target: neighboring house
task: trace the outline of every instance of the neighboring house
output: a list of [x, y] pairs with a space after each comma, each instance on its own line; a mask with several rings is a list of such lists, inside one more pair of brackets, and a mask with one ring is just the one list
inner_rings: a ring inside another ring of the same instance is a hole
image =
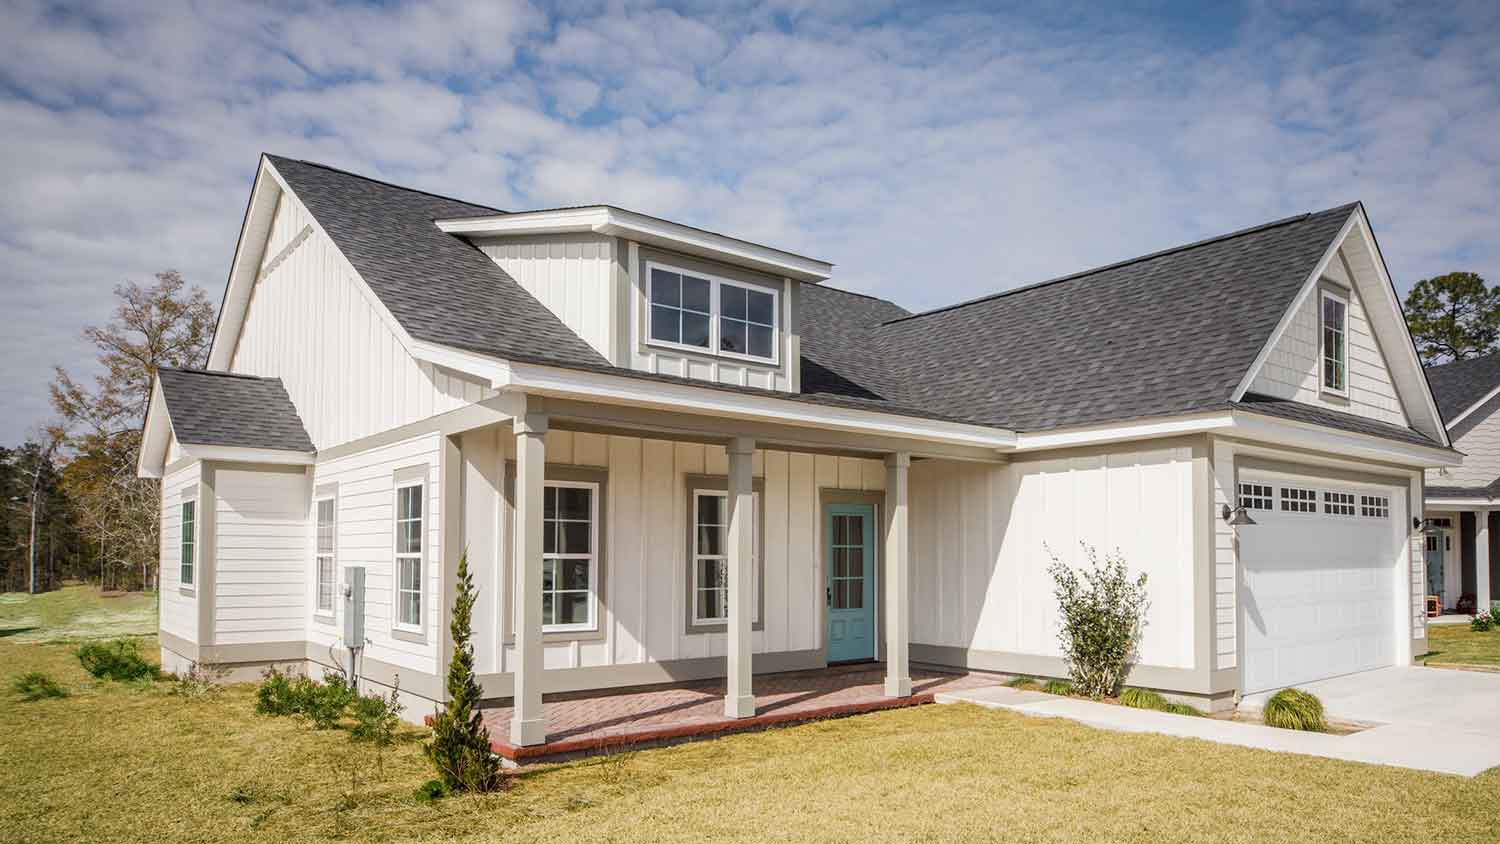
[[[161, 647], [167, 669], [214, 662], [248, 678], [270, 663], [321, 669], [345, 660], [345, 609], [363, 603], [362, 681], [399, 688], [416, 718], [442, 701], [455, 568], [465, 552], [480, 596], [473, 616], [477, 671], [486, 697], [515, 700], [514, 743], [542, 742], [542, 694], [725, 676], [729, 715], [752, 714], [754, 673], [818, 668], [842, 660], [885, 660], [888, 695], [910, 693], [909, 663], [1062, 677], [1049, 555], [1079, 563], [1083, 541], [1149, 575], [1150, 607], [1131, 681], [1210, 710], [1231, 706], [1239, 694], [1408, 661], [1426, 650], [1420, 529], [1424, 469], [1458, 466], [1363, 209], [1358, 203], [1285, 220], [923, 314], [828, 286], [830, 263], [606, 205], [507, 214], [291, 159], [261, 158], [206, 372], [163, 371], [154, 386], [139, 471], [163, 479]], [[975, 266], [973, 274], [1003, 277], [1004, 267]]]
[[1454, 447], [1465, 455], [1462, 466], [1430, 469], [1427, 473], [1427, 534], [1425, 539], [1428, 595], [1438, 597], [1444, 611], [1470, 613], [1500, 599], [1500, 418], [1500, 353], [1427, 368], [1428, 379]]

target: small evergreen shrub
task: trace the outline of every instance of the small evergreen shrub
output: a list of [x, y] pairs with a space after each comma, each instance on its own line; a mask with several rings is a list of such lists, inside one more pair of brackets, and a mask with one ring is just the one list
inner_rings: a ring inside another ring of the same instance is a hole
[[1477, 612], [1471, 621], [1471, 630], [1475, 632], [1487, 632], [1492, 629], [1494, 622], [1491, 613], [1487, 612]]
[[1042, 687], [1042, 691], [1048, 694], [1067, 696], [1072, 696], [1075, 692], [1074, 686], [1068, 681], [1053, 679], [1046, 682]]
[[416, 791], [415, 798], [419, 803], [433, 803], [448, 796], [450, 791], [441, 779], [431, 779], [422, 784]]
[[1133, 579], [1129, 575], [1124, 558], [1117, 552], [1100, 559], [1093, 547], [1080, 542], [1090, 565], [1081, 574], [1053, 554], [1048, 571], [1055, 583], [1054, 593], [1059, 603], [1062, 625], [1059, 636], [1065, 661], [1076, 691], [1096, 700], [1114, 693], [1121, 685], [1133, 659], [1149, 602], [1145, 586], [1148, 577], [1143, 573]]
[[307, 718], [319, 729], [335, 728], [358, 696], [341, 674], [332, 674], [322, 683], [305, 676], [287, 676], [273, 667], [266, 671], [256, 693], [256, 711], [261, 714], [276, 716], [298, 715]]
[[22, 700], [30, 702], [46, 699], [65, 698], [69, 693], [48, 675], [39, 671], [30, 671], [16, 678], [12, 684], [13, 690], [19, 694]]
[[1131, 687], [1123, 690], [1119, 696], [1119, 702], [1123, 705], [1128, 707], [1162, 711], [1167, 711], [1172, 704], [1160, 694], [1151, 690]]
[[1263, 720], [1267, 725], [1286, 729], [1320, 732], [1327, 732], [1327, 726], [1321, 701], [1314, 695], [1299, 689], [1289, 688], [1275, 693], [1267, 702], [1263, 711]]
[[264, 672], [262, 681], [256, 691], [256, 699], [255, 710], [258, 714], [274, 716], [287, 716], [296, 713], [300, 708], [293, 690], [293, 679], [284, 674], [273, 666]]
[[400, 714], [405, 708], [399, 701], [399, 688], [393, 690], [388, 698], [373, 694], [355, 697], [350, 709], [355, 723], [351, 730], [351, 739], [370, 743], [381, 749], [393, 744], [401, 723]]
[[159, 670], [141, 655], [137, 640], [124, 638], [101, 642], [90, 642], [80, 645], [75, 652], [83, 668], [95, 678], [121, 681], [135, 681], [156, 679]]
[[431, 741], [424, 747], [443, 784], [451, 791], [487, 792], [499, 789], [505, 784], [498, 760], [492, 752], [490, 738], [478, 708], [481, 692], [474, 671], [471, 616], [477, 593], [469, 573], [466, 550], [460, 558], [456, 576], [457, 586], [450, 629], [453, 646], [447, 681], [448, 703], [434, 720]]

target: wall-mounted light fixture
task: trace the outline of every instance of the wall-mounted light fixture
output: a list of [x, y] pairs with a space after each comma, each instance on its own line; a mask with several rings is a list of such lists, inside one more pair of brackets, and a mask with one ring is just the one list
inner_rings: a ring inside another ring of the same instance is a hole
[[1246, 507], [1240, 506], [1232, 509], [1226, 504], [1222, 506], [1221, 515], [1225, 522], [1231, 526], [1237, 527], [1258, 524], [1249, 514]]

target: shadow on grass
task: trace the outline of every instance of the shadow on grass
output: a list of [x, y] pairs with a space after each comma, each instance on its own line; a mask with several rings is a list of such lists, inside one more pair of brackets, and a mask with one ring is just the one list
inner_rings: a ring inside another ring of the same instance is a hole
[[26, 626], [28, 627], [4, 628], [0, 628], [0, 638], [5, 638], [40, 629], [38, 626]]

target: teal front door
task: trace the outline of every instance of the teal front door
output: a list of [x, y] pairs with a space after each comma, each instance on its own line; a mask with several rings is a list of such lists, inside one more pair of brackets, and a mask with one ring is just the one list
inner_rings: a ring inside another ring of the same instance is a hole
[[876, 569], [874, 551], [874, 506], [866, 504], [833, 504], [828, 507], [825, 523], [826, 546], [827, 658], [830, 663], [874, 659], [876, 655], [875, 624]]

